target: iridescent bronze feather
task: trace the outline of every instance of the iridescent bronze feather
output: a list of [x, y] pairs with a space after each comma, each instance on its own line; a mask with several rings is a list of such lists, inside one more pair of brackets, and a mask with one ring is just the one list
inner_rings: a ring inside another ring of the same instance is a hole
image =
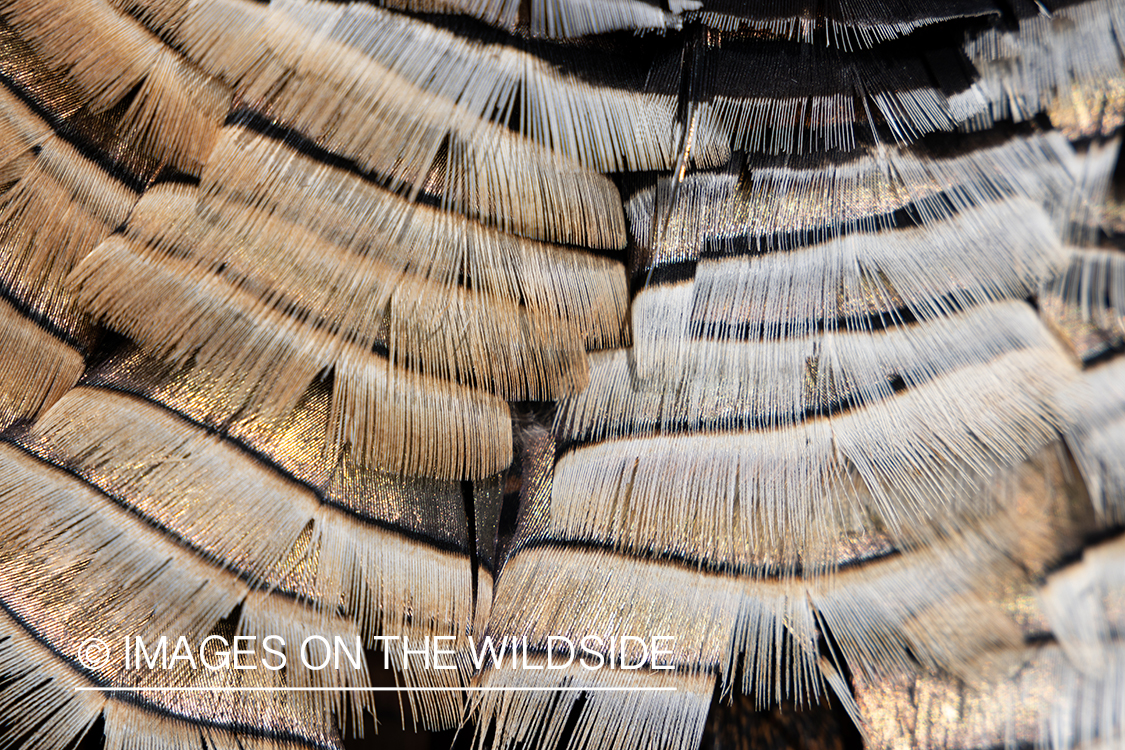
[[1099, 750], [1125, 744], [1125, 273], [1120, 142], [1125, 122], [1125, 3], [1120, 0], [669, 0], [393, 0], [0, 0], [0, 676], [0, 747], [219, 748], [380, 746], [372, 723], [404, 723], [417, 738], [464, 745], [602, 750], [796, 747], [973, 750], [1017, 746]]

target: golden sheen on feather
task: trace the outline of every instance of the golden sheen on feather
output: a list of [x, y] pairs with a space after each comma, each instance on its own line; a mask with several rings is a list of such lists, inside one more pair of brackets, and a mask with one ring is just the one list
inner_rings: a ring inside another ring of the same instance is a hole
[[1125, 746], [1125, 172], [1125, 0], [370, 0], [0, 0], [0, 748], [156, 750], [384, 747], [579, 750], [996, 750], [1002, 747], [1103, 750]]

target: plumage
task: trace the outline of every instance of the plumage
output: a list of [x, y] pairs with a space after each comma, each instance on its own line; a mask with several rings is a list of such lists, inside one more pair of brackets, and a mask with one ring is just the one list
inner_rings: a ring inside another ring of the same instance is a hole
[[[771, 723], [830, 712], [820, 726], [832, 747], [967, 750], [1022, 746], [1099, 750], [1125, 743], [1125, 267], [1120, 146], [1125, 119], [1125, 7], [1120, 0], [767, 0], [597, 0], [329, 2], [325, 0], [0, 0], [0, 747], [63, 748], [77, 741], [121, 749], [376, 747], [387, 721], [479, 748], [676, 749], [773, 746]], [[215, 644], [271, 642], [289, 646], [250, 670]]]

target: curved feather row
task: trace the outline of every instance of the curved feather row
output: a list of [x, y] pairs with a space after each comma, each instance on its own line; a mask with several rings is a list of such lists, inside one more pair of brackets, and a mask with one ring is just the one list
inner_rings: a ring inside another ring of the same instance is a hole
[[[110, 747], [346, 747], [374, 713], [373, 682], [390, 680], [409, 690], [400, 705], [425, 729], [463, 728], [480, 747], [696, 748], [718, 701], [740, 694], [760, 709], [831, 701], [872, 747], [982, 749], [1006, 743], [1109, 748], [1125, 737], [1120, 661], [1121, 535], [1125, 515], [1122, 245], [1117, 213], [1125, 22], [1119, 1], [866, 0], [729, 2], [395, 0], [382, 5], [286, 0], [0, 0], [0, 628], [0, 744], [55, 748], [102, 726]], [[335, 644], [338, 668], [201, 669], [195, 661], [222, 656], [192, 644], [268, 639]], [[90, 662], [89, 645], [157, 642], [163, 634], [172, 661]], [[448, 669], [419, 669], [417, 643], [447, 640]]]

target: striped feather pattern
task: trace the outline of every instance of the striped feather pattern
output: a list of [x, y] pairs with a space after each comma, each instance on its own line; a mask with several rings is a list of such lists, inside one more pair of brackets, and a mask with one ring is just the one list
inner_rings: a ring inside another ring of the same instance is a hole
[[[1125, 622], [1125, 277], [1120, 146], [1125, 114], [1125, 13], [1120, 0], [771, 0], [751, 4], [726, 0], [395, 0], [378, 4], [308, 0], [0, 0], [0, 748], [349, 748], [390, 744], [372, 730], [398, 720], [439, 745], [614, 750], [776, 747], [766, 717], [824, 716], [821, 747], [970, 750], [1015, 746], [1100, 750], [1125, 742], [1122, 630]], [[337, 661], [334, 666], [198, 667], [224, 641], [264, 643], [272, 636]], [[91, 661], [90, 643], [155, 642], [169, 635], [172, 663]], [[448, 642], [444, 665], [418, 648]]]

